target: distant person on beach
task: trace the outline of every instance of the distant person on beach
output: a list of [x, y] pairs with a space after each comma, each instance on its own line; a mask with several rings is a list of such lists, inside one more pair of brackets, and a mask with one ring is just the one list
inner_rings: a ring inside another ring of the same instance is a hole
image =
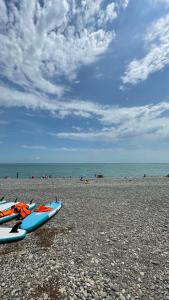
[[19, 173], [17, 172], [16, 177], [18, 180], [19, 176]]

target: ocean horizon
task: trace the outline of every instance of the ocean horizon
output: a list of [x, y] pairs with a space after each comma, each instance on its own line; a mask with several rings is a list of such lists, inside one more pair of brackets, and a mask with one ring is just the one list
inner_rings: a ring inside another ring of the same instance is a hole
[[70, 177], [74, 178], [85, 177], [94, 177], [99, 174], [101, 174], [105, 177], [141, 177], [145, 175], [148, 176], [166, 176], [169, 172], [169, 163], [0, 163], [0, 178], [10, 177], [11, 178], [31, 178], [32, 176], [40, 178], [44, 176], [55, 177], [63, 177], [67, 178]]

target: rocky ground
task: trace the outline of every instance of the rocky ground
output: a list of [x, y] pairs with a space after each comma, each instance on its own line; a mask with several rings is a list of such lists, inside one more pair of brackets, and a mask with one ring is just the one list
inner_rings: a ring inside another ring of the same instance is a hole
[[[97, 299], [120, 299], [165, 300], [169, 299], [169, 178], [142, 178], [138, 179], [130, 178], [98, 179], [90, 180], [88, 185], [76, 179], [54, 179], [42, 180], [38, 179], [28, 180], [7, 179], [0, 180], [0, 196], [5, 195], [7, 199], [11, 200], [18, 196], [20, 200], [28, 201], [33, 197], [38, 204], [50, 201], [57, 195], [64, 205], [58, 215], [36, 231], [31, 233], [22, 242], [0, 245], [0, 299], [25, 299], [71, 299]], [[0, 226], [12, 226], [17, 221], [13, 221]]]

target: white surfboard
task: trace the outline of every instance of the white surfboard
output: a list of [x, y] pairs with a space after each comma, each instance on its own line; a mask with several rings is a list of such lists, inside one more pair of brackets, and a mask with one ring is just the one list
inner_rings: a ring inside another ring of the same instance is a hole
[[14, 227], [13, 225], [13, 228], [4, 227], [0, 227], [0, 244], [8, 243], [10, 242], [14, 242], [24, 239], [26, 235], [26, 231], [18, 228], [20, 226], [21, 222], [17, 223]]
[[[4, 223], [5, 222], [9, 221], [17, 217], [18, 215], [17, 213], [13, 213], [13, 214], [7, 216], [1, 217], [0, 218], [0, 224]], [[34, 209], [36, 205], [35, 203], [30, 203], [32, 204], [26, 204], [30, 207], [27, 209], [31, 210]], [[0, 205], [0, 211], [4, 211], [11, 208], [11, 206], [16, 204], [20, 202], [15, 202], [7, 208], [6, 209], [2, 209], [1, 206], [3, 205]], [[11, 201], [10, 203], [12, 203]], [[4, 205], [5, 207], [5, 204]]]
[[16, 204], [20, 202], [6, 202], [2, 204], [0, 204], [0, 211], [7, 210], [11, 208], [11, 206], [15, 205]]

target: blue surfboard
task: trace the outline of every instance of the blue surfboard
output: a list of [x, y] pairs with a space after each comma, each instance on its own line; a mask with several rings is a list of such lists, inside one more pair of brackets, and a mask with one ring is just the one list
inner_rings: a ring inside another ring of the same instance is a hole
[[61, 209], [62, 205], [62, 203], [58, 201], [57, 202], [53, 202], [45, 204], [45, 206], [50, 208], [53, 210], [46, 212], [38, 212], [34, 211], [23, 220], [21, 226], [20, 224], [20, 228], [26, 231], [26, 232], [30, 232], [36, 229], [46, 222], [52, 217]]

